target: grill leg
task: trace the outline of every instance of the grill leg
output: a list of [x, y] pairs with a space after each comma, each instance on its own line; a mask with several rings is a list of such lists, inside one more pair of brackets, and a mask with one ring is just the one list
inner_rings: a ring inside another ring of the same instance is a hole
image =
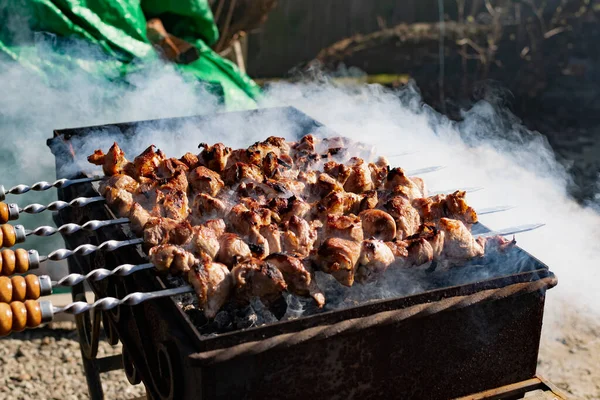
[[[98, 348], [100, 327], [100, 318], [101, 314], [98, 312], [93, 314], [93, 325], [90, 311], [77, 315], [75, 318], [80, 344], [81, 355], [88, 388], [89, 395], [91, 400], [103, 400], [104, 398], [100, 375], [100, 370], [96, 361], [96, 357]], [[72, 297], [74, 301], [86, 301], [85, 296], [85, 289], [82, 283], [72, 287]], [[69, 261], [69, 270], [73, 270], [70, 259]]]

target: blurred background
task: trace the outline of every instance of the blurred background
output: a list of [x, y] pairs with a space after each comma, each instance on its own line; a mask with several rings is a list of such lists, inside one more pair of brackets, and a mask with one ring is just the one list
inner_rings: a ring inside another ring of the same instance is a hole
[[[580, 205], [600, 209], [600, 68], [598, 54], [600, 4], [591, 0], [303, 0], [121, 0], [82, 2], [63, 0], [0, 0], [0, 87], [0, 128], [5, 139], [0, 145], [0, 162], [4, 169], [2, 182], [7, 188], [14, 184], [55, 179], [54, 166], [44, 143], [54, 129], [230, 109], [256, 108], [264, 91], [281, 82], [321, 82], [340, 87], [379, 85], [389, 88], [415, 87], [425, 104], [454, 121], [463, 120], [473, 106], [483, 101], [496, 106], [500, 117], [494, 124], [495, 133], [502, 136], [503, 128], [540, 131], [555, 152], [558, 162], [568, 171], [568, 192]], [[14, 335], [0, 342], [0, 398], [82, 398], [87, 395], [75, 333], [68, 324]], [[575, 328], [569, 335], [544, 339], [539, 368], [560, 387], [582, 398], [600, 398], [600, 378], [598, 374], [600, 331], [574, 316], [564, 322]], [[144, 393], [141, 386], [130, 386], [117, 370], [105, 379], [107, 398], [130, 398]], [[43, 353], [55, 378], [14, 371], [26, 360], [34, 366]], [[64, 245], [59, 237], [28, 241], [26, 248], [37, 248], [43, 254]], [[54, 201], [53, 193], [22, 195], [21, 203]], [[39, 272], [59, 277], [67, 273], [64, 263], [54, 263]], [[24, 217], [23, 225], [53, 224], [48, 215]], [[582, 353], [572, 364], [558, 363], [574, 353]], [[100, 351], [110, 355], [120, 350], [103, 344]], [[47, 397], [35, 396], [47, 391]]]

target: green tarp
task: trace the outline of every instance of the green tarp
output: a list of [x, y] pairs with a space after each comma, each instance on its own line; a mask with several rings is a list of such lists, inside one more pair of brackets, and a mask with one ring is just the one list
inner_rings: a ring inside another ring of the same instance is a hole
[[[146, 22], [148, 18], [159, 16], [170, 33], [191, 43], [198, 48], [200, 55], [199, 59], [188, 65], [175, 64], [175, 68], [188, 80], [204, 82], [211, 92], [219, 94], [228, 108], [253, 108], [260, 91], [257, 85], [231, 62], [222, 58], [209, 47], [218, 41], [218, 32], [207, 0], [0, 0], [0, 58], [8, 58], [37, 73], [50, 85], [61, 80], [56, 78], [69, 76], [70, 71], [77, 69], [96, 77], [126, 84], [128, 75], [150, 67], [155, 68], [162, 63], [146, 36]], [[82, 46], [80, 42], [88, 43], [88, 47]]]

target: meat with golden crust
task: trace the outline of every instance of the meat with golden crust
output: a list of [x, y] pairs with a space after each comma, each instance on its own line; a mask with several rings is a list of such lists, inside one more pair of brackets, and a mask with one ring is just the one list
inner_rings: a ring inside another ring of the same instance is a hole
[[443, 257], [448, 260], [453, 261], [463, 261], [483, 256], [484, 254], [484, 249], [478, 241], [473, 237], [468, 229], [461, 221], [445, 218], [441, 218], [439, 222], [439, 229], [445, 234], [444, 243]]
[[404, 170], [400, 168], [394, 168], [389, 171], [384, 187], [388, 190], [394, 192], [403, 189], [403, 192], [408, 196], [410, 200], [417, 198], [421, 198], [426, 196], [425, 189], [422, 185], [422, 180], [418, 181], [418, 184], [410, 178], [406, 176]]
[[225, 184], [218, 173], [204, 166], [200, 166], [190, 171], [188, 177], [189, 184], [192, 190], [198, 193], [204, 193], [214, 197], [222, 190]]
[[296, 254], [304, 256], [308, 256], [312, 250], [318, 235], [318, 225], [310, 224], [307, 221], [296, 216], [292, 216], [289, 221], [284, 224], [284, 228], [282, 232], [282, 246], [285, 252], [289, 254]]
[[250, 182], [261, 183], [264, 179], [261, 168], [255, 165], [238, 162], [226, 168], [222, 175], [224, 182], [229, 186], [231, 186], [245, 182], [246, 183]]
[[104, 196], [109, 188], [122, 189], [128, 191], [126, 192], [134, 193], [138, 190], [139, 186], [138, 182], [130, 176], [123, 174], [115, 174], [108, 179], [103, 181], [99, 184], [99, 193]]
[[131, 170], [130, 163], [125, 157], [125, 155], [115, 141], [106, 155], [100, 150], [96, 150], [93, 154], [88, 157], [88, 161], [93, 164], [102, 166], [104, 174], [107, 176], [111, 176], [125, 173]]
[[149, 246], [155, 246], [168, 243], [178, 245], [183, 245], [189, 242], [192, 236], [192, 228], [188, 221], [183, 221], [179, 222], [172, 219], [160, 217], [151, 217], [144, 226], [144, 243]]
[[372, 190], [374, 187], [371, 177], [371, 173], [366, 162], [362, 159], [357, 157], [353, 157], [348, 164], [351, 170], [350, 174], [343, 186], [346, 191], [359, 194]]
[[420, 216], [417, 210], [412, 206], [410, 201], [402, 195], [393, 197], [383, 204], [382, 208], [393, 217], [396, 223], [396, 238], [400, 240], [411, 235], [415, 234], [421, 224]]
[[442, 194], [426, 198], [413, 199], [412, 204], [419, 212], [423, 221], [435, 223], [444, 217], [459, 220], [463, 222], [468, 227], [477, 222], [477, 215], [474, 209], [465, 202], [466, 191], [457, 191], [449, 195]]
[[207, 167], [212, 170], [220, 173], [225, 170], [229, 158], [233, 150], [221, 143], [217, 143], [211, 147], [205, 143], [200, 143], [198, 147], [203, 149], [199, 155], [198, 158], [200, 164]]

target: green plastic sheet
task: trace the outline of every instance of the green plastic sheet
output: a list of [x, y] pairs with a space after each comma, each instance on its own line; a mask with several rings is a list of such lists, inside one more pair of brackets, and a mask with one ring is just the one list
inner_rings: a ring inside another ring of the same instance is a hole
[[[0, 0], [0, 58], [10, 59], [41, 76], [50, 85], [68, 77], [73, 70], [81, 70], [97, 78], [129, 84], [127, 76], [146, 68], [156, 68], [164, 63], [159, 58], [146, 36], [146, 20], [153, 17], [160, 17], [169, 32], [193, 44], [200, 51], [200, 58], [191, 64], [183, 65], [175, 64], [176, 70], [187, 80], [201, 82], [212, 92], [220, 95], [225, 106], [231, 109], [254, 108], [260, 92], [259, 87], [233, 63], [221, 57], [209, 47], [218, 40], [218, 32], [207, 0]], [[82, 47], [81, 42], [88, 44]]]

